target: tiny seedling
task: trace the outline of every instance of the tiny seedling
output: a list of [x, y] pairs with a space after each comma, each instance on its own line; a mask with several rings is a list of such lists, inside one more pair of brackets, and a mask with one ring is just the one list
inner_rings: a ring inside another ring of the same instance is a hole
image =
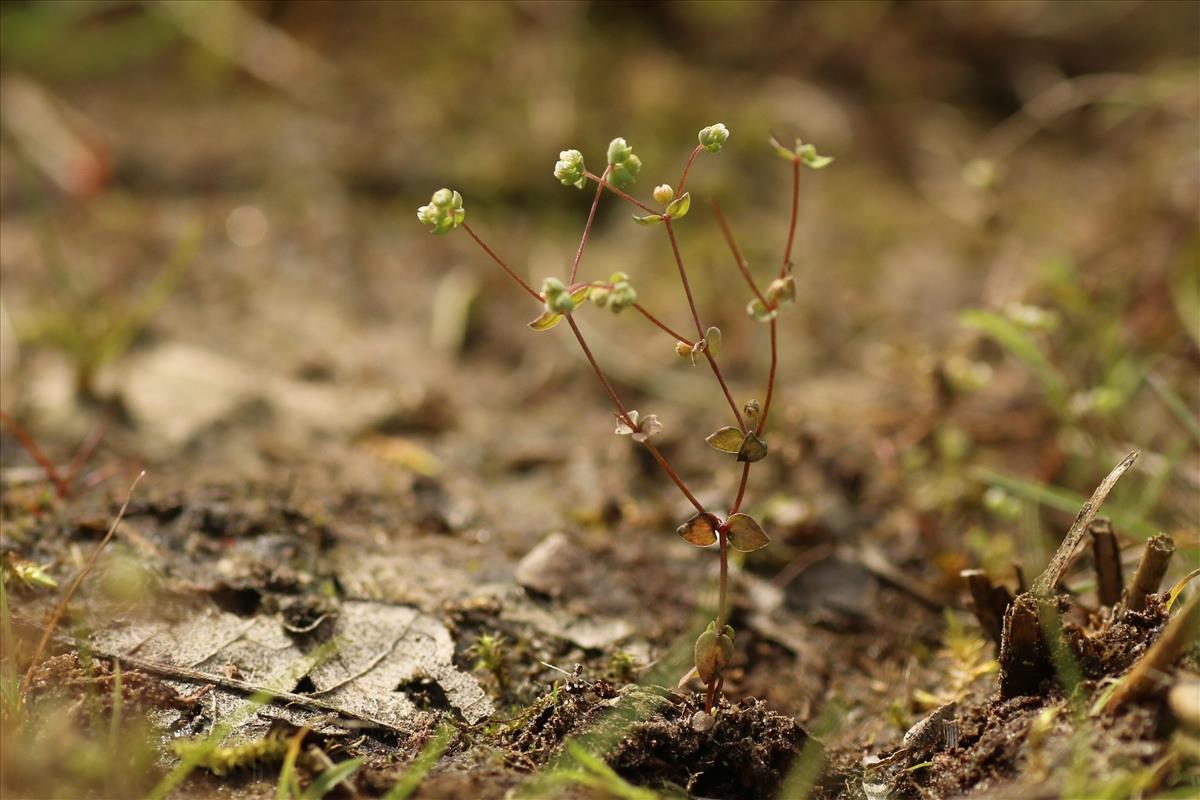
[[475, 659], [474, 670], [486, 670], [492, 675], [496, 682], [498, 689], [503, 692], [507, 684], [507, 673], [505, 661], [505, 639], [502, 635], [485, 633], [480, 635], [468, 652]]
[[[710, 714], [720, 693], [724, 672], [733, 654], [733, 629], [728, 624], [728, 548], [748, 553], [770, 542], [758, 521], [741, 511], [752, 465], [769, 455], [764, 433], [774, 394], [778, 359], [778, 315], [796, 299], [792, 254], [795, 239], [801, 166], [820, 170], [833, 161], [799, 140], [790, 148], [771, 138], [773, 150], [792, 166], [791, 212], [785, 249], [777, 273], [763, 292], [753, 277], [717, 204], [712, 207], [737, 267], [752, 293], [746, 313], [769, 328], [770, 363], [764, 401], [750, 400], [742, 404], [736, 402], [717, 360], [723, 338], [719, 328], [704, 323], [694, 298], [675, 229], [688, 214], [693, 201], [685, 186], [691, 167], [701, 152], [718, 153], [731, 135], [724, 124], [718, 123], [701, 129], [675, 188], [665, 183], [654, 187], [650, 204], [627, 193], [641, 174], [642, 162], [624, 138], [613, 139], [607, 150], [607, 164], [599, 176], [588, 170], [580, 150], [562, 150], [552, 173], [563, 185], [583, 189], [590, 183], [597, 185], [588, 217], [567, 278], [547, 277], [537, 291], [491, 248], [466, 221], [466, 210], [461, 193], [444, 187], [433, 194], [430, 203], [418, 209], [417, 218], [435, 234], [445, 234], [460, 228], [540, 307], [540, 313], [528, 326], [535, 331], [547, 331], [565, 320], [616, 412], [615, 434], [626, 435], [644, 447], [697, 512], [676, 530], [681, 539], [700, 548], [716, 544], [720, 555], [719, 599], [716, 617], [695, 643], [695, 670], [707, 687], [707, 710]], [[735, 498], [724, 516], [707, 509], [651, 439], [664, 428], [657, 414], [643, 414], [626, 406], [598, 363], [573, 315], [588, 301], [617, 315], [630, 308], [671, 339], [676, 354], [692, 363], [707, 362], [736, 424], [722, 427], [704, 438], [716, 450], [733, 457], [742, 470]], [[695, 335], [679, 334], [641, 304], [629, 274], [615, 271], [605, 280], [581, 280], [580, 267], [599, 203], [606, 190], [639, 211], [632, 217], [640, 226], [661, 228], [667, 236]]]

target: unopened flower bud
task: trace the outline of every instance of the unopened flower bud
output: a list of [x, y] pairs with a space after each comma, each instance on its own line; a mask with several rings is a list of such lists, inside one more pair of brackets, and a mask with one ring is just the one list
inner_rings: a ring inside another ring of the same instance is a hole
[[554, 176], [565, 185], [582, 189], [586, 183], [586, 170], [583, 157], [579, 150], [567, 150], [560, 152], [558, 161], [555, 166]]
[[701, 129], [698, 134], [698, 142], [709, 152], [719, 152], [729, 137], [729, 131], [723, 123], [718, 123]]
[[457, 191], [444, 188], [434, 193], [429, 204], [420, 207], [417, 212], [417, 217], [420, 222], [428, 226], [433, 234], [443, 234], [463, 224], [465, 217], [462, 198]]
[[673, 188], [667, 184], [663, 184], [656, 187], [653, 192], [653, 196], [656, 201], [665, 205], [671, 202], [674, 198], [675, 194]]
[[613, 186], [623, 189], [633, 184], [639, 175], [642, 164], [640, 158], [633, 153], [632, 149], [626, 142], [624, 138], [619, 137], [611, 140], [607, 153], [608, 162], [611, 167], [608, 180]]

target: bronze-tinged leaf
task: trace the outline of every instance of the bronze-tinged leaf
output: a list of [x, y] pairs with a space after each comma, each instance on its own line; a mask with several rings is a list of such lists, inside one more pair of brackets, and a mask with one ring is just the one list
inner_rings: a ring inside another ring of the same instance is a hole
[[707, 436], [705, 441], [717, 450], [728, 453], [738, 453], [743, 446], [745, 436], [738, 428], [726, 426]]
[[560, 322], [562, 318], [562, 314], [548, 310], [536, 319], [528, 323], [528, 327], [536, 331], [543, 331], [551, 329]]
[[728, 530], [729, 543], [733, 548], [742, 552], [750, 552], [766, 546], [770, 541], [760, 525], [751, 517], [743, 513], [737, 513], [730, 516], [726, 523]]
[[695, 514], [682, 525], [677, 528], [678, 535], [687, 542], [700, 547], [708, 546], [717, 541], [716, 528], [720, 525], [720, 521], [711, 513]]
[[740, 447], [737, 451], [737, 461], [742, 462], [755, 462], [761, 460], [766, 457], [768, 450], [767, 445], [752, 432], [746, 435]]

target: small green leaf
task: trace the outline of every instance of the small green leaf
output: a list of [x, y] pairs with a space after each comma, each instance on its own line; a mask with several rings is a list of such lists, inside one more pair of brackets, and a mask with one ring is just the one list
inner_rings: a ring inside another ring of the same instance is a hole
[[753, 433], [748, 433], [737, 452], [737, 458], [738, 462], [751, 463], [761, 460], [766, 457], [768, 450], [767, 445]]
[[666, 210], [666, 215], [672, 219], [679, 219], [686, 215], [690, 207], [690, 192], [686, 192], [669, 204]]
[[701, 547], [710, 545], [717, 541], [716, 529], [720, 523], [714, 515], [709, 513], [694, 515], [682, 525], [677, 528], [678, 535], [684, 540], [691, 544]]
[[634, 221], [641, 225], [648, 227], [662, 223], [663, 219], [662, 215], [651, 214], [642, 216], [637, 215], [633, 215]]
[[720, 329], [715, 326], [711, 326], [706, 331], [704, 339], [706, 343], [707, 350], [711, 355], [716, 356], [720, 349], [722, 341], [722, 334]]
[[793, 150], [784, 146], [772, 136], [769, 141], [769, 142], [777, 155], [781, 158], [790, 162], [795, 160], [796, 155]]
[[814, 170], [823, 168], [831, 164], [834, 158], [819, 155], [813, 145], [809, 144], [803, 144], [797, 138], [796, 154], [799, 160], [806, 166]]
[[540, 316], [536, 319], [528, 323], [528, 327], [536, 331], [543, 331], [551, 329], [561, 321], [563, 315], [559, 313], [547, 310]]
[[571, 298], [575, 307], [577, 307], [587, 300], [593, 287], [588, 286], [584, 286], [579, 288], [570, 293]]
[[739, 453], [743, 446], [745, 435], [737, 428], [728, 426], [720, 429], [706, 437], [705, 441], [711, 446], [720, 451], [728, 453]]
[[770, 541], [760, 525], [751, 517], [743, 513], [737, 513], [730, 516], [726, 523], [728, 530], [729, 543], [733, 548], [742, 552], [750, 552], [766, 546]]

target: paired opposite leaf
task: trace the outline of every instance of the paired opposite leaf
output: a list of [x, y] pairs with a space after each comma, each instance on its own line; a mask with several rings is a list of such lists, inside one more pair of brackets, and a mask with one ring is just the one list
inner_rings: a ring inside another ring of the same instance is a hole
[[711, 513], [695, 514], [682, 525], [677, 528], [678, 535], [684, 540], [691, 544], [701, 547], [710, 545], [717, 541], [716, 528], [720, 525], [720, 521]]
[[760, 525], [751, 517], [743, 513], [737, 513], [730, 516], [726, 523], [728, 530], [729, 543], [733, 548], [742, 552], [750, 552], [766, 546], [770, 541]]
[[671, 202], [668, 206], [665, 213], [668, 218], [677, 219], [681, 218], [687, 214], [690, 207], [690, 193], [686, 192]]
[[728, 426], [720, 429], [706, 437], [706, 442], [719, 451], [734, 454], [739, 453], [743, 445], [745, 435], [737, 428]]
[[634, 221], [643, 226], [648, 227], [663, 223], [663, 219], [662, 215], [654, 214], [648, 215], [633, 215]]
[[761, 460], [766, 457], [768, 450], [767, 445], [752, 432], [746, 435], [737, 453], [737, 461], [745, 463], [752, 463]]

